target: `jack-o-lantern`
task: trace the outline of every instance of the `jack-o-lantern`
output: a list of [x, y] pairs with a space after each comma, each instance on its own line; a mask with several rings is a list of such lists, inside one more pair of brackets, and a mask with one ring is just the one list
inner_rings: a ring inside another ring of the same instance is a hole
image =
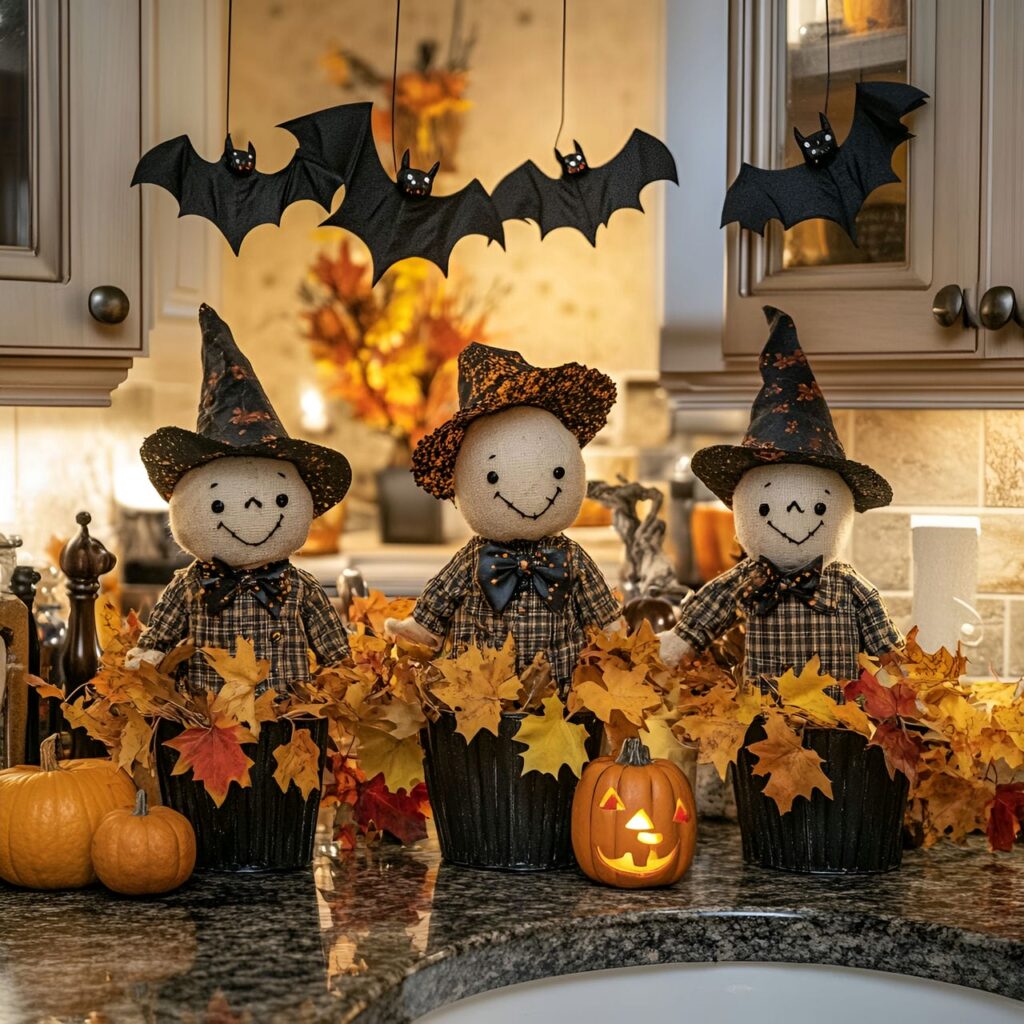
[[646, 746], [638, 739], [627, 739], [618, 758], [600, 757], [587, 764], [575, 793], [572, 810], [572, 840], [577, 861], [586, 875], [596, 881], [619, 888], [643, 888], [671, 885], [683, 876], [692, 861], [696, 838], [696, 813], [691, 788], [683, 772], [669, 760], [652, 759]]

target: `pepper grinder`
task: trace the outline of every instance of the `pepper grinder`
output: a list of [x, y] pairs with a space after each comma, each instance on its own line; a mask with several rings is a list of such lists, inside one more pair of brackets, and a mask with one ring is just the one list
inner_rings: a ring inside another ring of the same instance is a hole
[[[116, 557], [98, 540], [90, 536], [88, 528], [92, 515], [84, 511], [75, 516], [81, 531], [64, 545], [59, 558], [60, 567], [67, 578], [67, 591], [70, 602], [67, 631], [60, 657], [61, 675], [65, 694], [71, 694], [97, 675], [101, 653], [95, 621], [95, 601], [100, 589], [99, 577], [111, 571], [116, 565]], [[83, 728], [71, 730], [71, 757], [107, 757], [107, 751], [103, 744], [89, 737]]]
[[[31, 565], [20, 565], [15, 568], [11, 577], [11, 592], [25, 604], [29, 614], [28, 633], [28, 672], [35, 676], [40, 676], [41, 650], [39, 632], [34, 613], [34, 603], [37, 585], [42, 577]], [[39, 764], [39, 747], [41, 740], [54, 731], [54, 700], [46, 698], [41, 711], [41, 699], [35, 688], [30, 687], [27, 694], [27, 717], [25, 733], [25, 749], [24, 764]], [[42, 716], [46, 715], [44, 724]]]

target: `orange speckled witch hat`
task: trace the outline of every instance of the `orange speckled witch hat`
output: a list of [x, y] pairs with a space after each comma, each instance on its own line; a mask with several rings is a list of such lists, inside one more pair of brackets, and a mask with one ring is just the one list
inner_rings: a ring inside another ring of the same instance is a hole
[[577, 439], [581, 447], [589, 443], [605, 424], [616, 397], [616, 385], [605, 373], [573, 362], [549, 368], [532, 366], [517, 352], [472, 342], [459, 356], [459, 412], [417, 443], [412, 457], [414, 478], [419, 486], [439, 499], [454, 498], [453, 480], [456, 460], [469, 425], [479, 417], [517, 406], [531, 406], [541, 408], [555, 415]]
[[740, 445], [716, 445], [696, 451], [691, 462], [692, 471], [731, 508], [734, 490], [743, 474], [756, 466], [783, 462], [818, 466], [836, 471], [851, 489], [857, 512], [887, 505], [892, 501], [892, 491], [888, 482], [870, 467], [847, 458], [834, 426], [829, 409], [799, 342], [792, 317], [773, 307], [765, 305], [764, 310], [770, 330], [759, 362], [763, 385], [753, 404], [748, 430]]
[[203, 377], [196, 432], [173, 426], [162, 427], [144, 439], [140, 453], [151, 482], [166, 501], [187, 471], [220, 458], [242, 456], [279, 459], [293, 463], [312, 494], [315, 515], [320, 515], [343, 499], [351, 481], [351, 469], [344, 454], [314, 443], [289, 437], [248, 361], [234, 340], [229, 326], [205, 303], [198, 309], [202, 338]]

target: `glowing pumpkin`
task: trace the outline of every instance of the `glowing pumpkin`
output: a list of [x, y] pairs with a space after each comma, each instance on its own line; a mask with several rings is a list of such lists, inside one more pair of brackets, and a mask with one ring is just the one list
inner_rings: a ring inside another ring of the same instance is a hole
[[586, 875], [596, 881], [619, 888], [643, 888], [671, 885], [683, 876], [692, 861], [696, 839], [696, 814], [691, 788], [683, 772], [667, 759], [652, 760], [646, 746], [638, 739], [627, 739], [618, 758], [600, 757], [587, 764], [575, 793], [572, 810], [572, 840], [577, 861]]

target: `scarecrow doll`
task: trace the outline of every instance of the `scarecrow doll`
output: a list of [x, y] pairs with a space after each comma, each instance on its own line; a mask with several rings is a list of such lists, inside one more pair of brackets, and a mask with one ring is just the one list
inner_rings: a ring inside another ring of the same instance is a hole
[[316, 577], [290, 564], [289, 557], [305, 542], [312, 519], [342, 500], [351, 482], [350, 465], [342, 453], [288, 436], [245, 355], [239, 350], [226, 323], [206, 304], [199, 310], [204, 374], [196, 432], [168, 425], [145, 439], [140, 452], [152, 484], [169, 503], [171, 532], [178, 544], [196, 560], [175, 574], [152, 611], [148, 628], [127, 658], [130, 666], [144, 659], [157, 665], [165, 653], [186, 640], [198, 650], [186, 664], [191, 686], [218, 691], [222, 682], [199, 650], [206, 647], [234, 650], [239, 635], [253, 641], [256, 658], [271, 660], [270, 676], [262, 688], [283, 689], [309, 678], [309, 649], [321, 664], [337, 664], [349, 653], [344, 626]]
[[615, 385], [607, 375], [574, 362], [551, 368], [532, 367], [519, 353], [473, 343], [459, 357], [459, 410], [451, 419], [418, 442], [412, 458], [416, 483], [439, 499], [453, 499], [475, 535], [426, 586], [409, 618], [387, 621], [388, 632], [437, 649], [447, 642], [455, 652], [468, 645], [500, 647], [511, 633], [516, 645], [518, 669], [524, 668], [539, 651], [546, 655], [559, 686], [567, 687], [589, 630], [618, 623], [622, 610], [597, 567], [581, 547], [561, 533], [576, 519], [587, 491], [582, 449], [605, 423], [615, 397]]
[[875, 470], [847, 458], [823, 396], [798, 341], [793, 319], [775, 308], [764, 307], [771, 332], [759, 359], [763, 385], [753, 405], [749, 428], [741, 445], [717, 445], [697, 451], [692, 460], [692, 471], [734, 511], [736, 533], [746, 556], [734, 567], [707, 584], [683, 606], [680, 623], [662, 636], [662, 657], [671, 666], [707, 647], [742, 615], [746, 617], [745, 677], [770, 692], [773, 679], [792, 667], [799, 671], [815, 654], [820, 657], [822, 670], [841, 681], [857, 678], [859, 652], [885, 659], [903, 643], [876, 589], [839, 558], [852, 526], [854, 513], [890, 504], [893, 491]]

